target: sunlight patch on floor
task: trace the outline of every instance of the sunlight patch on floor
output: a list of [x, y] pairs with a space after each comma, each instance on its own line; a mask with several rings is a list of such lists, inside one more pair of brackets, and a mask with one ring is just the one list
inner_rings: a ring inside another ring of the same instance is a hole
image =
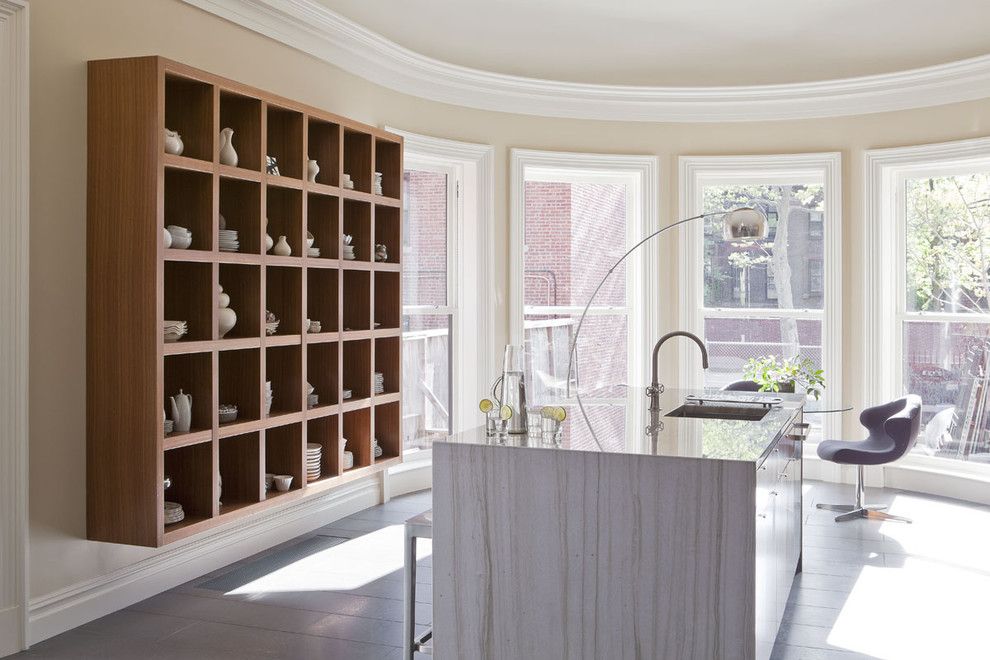
[[[315, 553], [272, 572], [227, 593], [227, 595], [250, 595], [266, 593], [320, 591], [348, 591], [367, 585], [393, 573], [400, 576], [403, 570], [404, 525], [398, 524], [389, 526]], [[431, 555], [432, 549], [430, 539], [420, 539], [417, 544], [417, 558], [421, 560]]]

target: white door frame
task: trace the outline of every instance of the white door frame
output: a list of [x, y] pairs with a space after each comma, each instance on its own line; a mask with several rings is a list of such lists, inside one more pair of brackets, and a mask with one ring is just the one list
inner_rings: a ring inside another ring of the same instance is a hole
[[28, 62], [29, 12], [26, 0], [0, 0], [0, 366], [0, 421], [3, 425], [0, 435], [0, 657], [27, 648], [28, 557], [28, 398], [29, 192], [29, 69]]

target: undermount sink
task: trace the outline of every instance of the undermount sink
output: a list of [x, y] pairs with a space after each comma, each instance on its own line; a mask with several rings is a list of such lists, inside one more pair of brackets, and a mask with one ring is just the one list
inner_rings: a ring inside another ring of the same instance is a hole
[[668, 412], [665, 416], [670, 417], [681, 417], [707, 419], [717, 419], [741, 421], [761, 421], [769, 411], [768, 407], [761, 406], [727, 405], [685, 404]]

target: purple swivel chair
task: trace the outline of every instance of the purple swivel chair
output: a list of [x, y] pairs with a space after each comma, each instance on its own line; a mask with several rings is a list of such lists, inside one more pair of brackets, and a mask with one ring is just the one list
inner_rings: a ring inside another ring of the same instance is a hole
[[755, 392], [759, 392], [761, 388], [760, 384], [751, 380], [736, 380], [722, 387], [722, 391], [736, 391]]
[[864, 504], [864, 466], [890, 463], [900, 458], [913, 447], [920, 433], [922, 399], [916, 395], [908, 395], [894, 401], [864, 410], [860, 416], [860, 422], [868, 431], [868, 439], [860, 441], [825, 440], [818, 445], [818, 454], [821, 459], [840, 464], [858, 465], [855, 505], [816, 504], [818, 509], [842, 512], [834, 521], [841, 522], [862, 518], [885, 521], [890, 520], [911, 523], [910, 519], [885, 513], [886, 506]]

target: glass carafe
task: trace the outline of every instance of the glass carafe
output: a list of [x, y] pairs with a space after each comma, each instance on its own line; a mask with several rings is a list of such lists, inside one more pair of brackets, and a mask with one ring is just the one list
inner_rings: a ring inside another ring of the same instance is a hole
[[502, 404], [511, 407], [512, 415], [506, 423], [506, 432], [513, 434], [524, 434], [528, 433], [527, 408], [525, 386], [525, 358], [524, 347], [519, 345], [507, 345], [504, 352], [502, 390]]

